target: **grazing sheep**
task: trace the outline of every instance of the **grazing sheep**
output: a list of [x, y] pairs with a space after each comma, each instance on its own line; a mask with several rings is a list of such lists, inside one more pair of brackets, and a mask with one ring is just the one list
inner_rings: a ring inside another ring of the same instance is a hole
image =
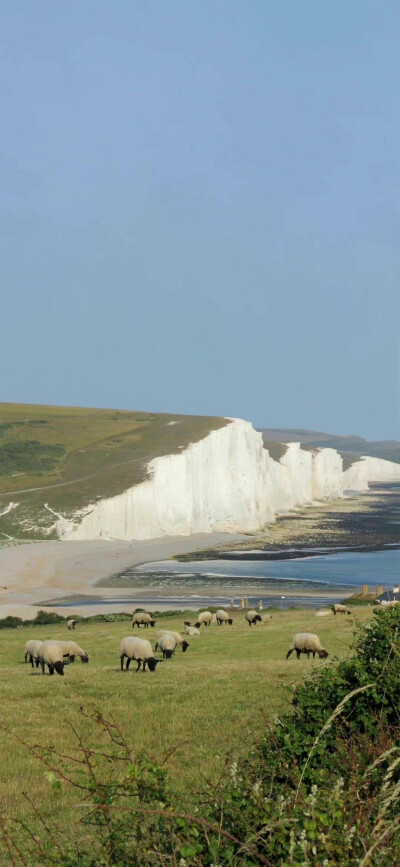
[[175, 639], [177, 646], [181, 646], [183, 652], [185, 652], [190, 645], [180, 633], [168, 630], [160, 630], [159, 634], [158, 632], [159, 638], [167, 634], [172, 635]]
[[351, 614], [350, 610], [344, 605], [340, 604], [334, 604], [332, 609], [334, 614], [335, 615], [339, 613], [342, 614]]
[[299, 659], [301, 654], [303, 653], [307, 654], [307, 659], [312, 654], [314, 659], [316, 652], [320, 658], [328, 658], [328, 652], [324, 650], [317, 635], [310, 633], [298, 633], [293, 636], [291, 645], [286, 657], [287, 660], [292, 652], [296, 650], [297, 659]]
[[42, 640], [28, 640], [25, 645], [25, 662], [29, 661], [34, 669], [34, 661], [37, 668], [39, 665], [38, 652], [41, 645], [43, 643]]
[[262, 622], [262, 618], [261, 617], [257, 612], [256, 610], [249, 610], [245, 615], [245, 619], [246, 619], [249, 625], [249, 626], [256, 625], [257, 621]]
[[264, 614], [266, 615], [262, 615], [262, 621], [265, 623], [267, 623], [271, 621], [272, 619], [272, 615], [268, 614]]
[[224, 610], [221, 609], [216, 612], [216, 621], [219, 626], [223, 624], [233, 625], [233, 620], [228, 613]]
[[124, 659], [127, 659], [125, 671], [129, 669], [130, 663], [133, 659], [138, 662], [136, 671], [140, 670], [141, 663], [144, 672], [147, 664], [150, 671], [154, 672], [158, 663], [162, 662], [162, 660], [155, 660], [154, 653], [150, 641], [143, 639], [132, 637], [126, 637], [121, 640], [120, 645], [120, 660], [121, 670], [124, 671]]
[[157, 639], [155, 646], [155, 651], [159, 650], [162, 651], [163, 657], [167, 659], [171, 658], [175, 652], [177, 645], [176, 639], [172, 633], [166, 633]]
[[154, 627], [156, 621], [153, 619], [151, 614], [147, 612], [137, 612], [133, 614], [132, 623], [132, 627], [133, 629], [136, 625], [139, 629], [141, 625], [146, 628], [150, 627], [148, 626]]
[[54, 671], [63, 676], [65, 663], [64, 660], [63, 649], [60, 641], [49, 640], [42, 643], [38, 651], [38, 657], [39, 663], [42, 669], [42, 673], [45, 674], [45, 666], [48, 665], [49, 675], [54, 675]]
[[200, 629], [198, 628], [186, 625], [185, 630], [185, 634], [189, 636], [195, 637], [199, 637], [200, 635]]
[[73, 641], [60, 641], [59, 644], [61, 644], [63, 649], [63, 655], [69, 657], [69, 662], [74, 662], [76, 656], [80, 657], [82, 663], [89, 663], [89, 657], [86, 651], [81, 648]]
[[195, 627], [198, 628], [203, 624], [206, 626], [210, 626], [211, 622], [212, 622], [213, 616], [211, 612], [209, 611], [206, 611], [199, 613], [197, 622], [195, 623]]
[[68, 630], [74, 631], [76, 627], [77, 623], [77, 621], [73, 619], [71, 619], [67, 621], [67, 624]]

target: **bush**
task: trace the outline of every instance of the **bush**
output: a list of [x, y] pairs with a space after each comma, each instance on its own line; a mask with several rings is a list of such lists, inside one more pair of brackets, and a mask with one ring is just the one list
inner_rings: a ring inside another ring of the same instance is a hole
[[66, 618], [56, 613], [40, 610], [37, 613], [35, 618], [31, 622], [30, 620], [30, 625], [49, 625], [54, 624], [65, 621]]
[[0, 629], [12, 628], [16, 628], [22, 626], [24, 621], [21, 618], [9, 615], [6, 618], [0, 619]]

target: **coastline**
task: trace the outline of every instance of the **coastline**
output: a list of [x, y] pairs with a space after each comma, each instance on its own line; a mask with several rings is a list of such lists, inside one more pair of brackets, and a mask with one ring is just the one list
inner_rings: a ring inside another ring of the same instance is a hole
[[[1, 586], [0, 591], [0, 618], [11, 615], [33, 620], [38, 609], [57, 610], [61, 601], [64, 615], [109, 613], [125, 610], [131, 612], [136, 602], [126, 600], [128, 586], [119, 586], [114, 577], [126, 569], [172, 558], [185, 562], [189, 560], [292, 559], [310, 554], [306, 549], [323, 547], [326, 553], [332, 552], [339, 547], [348, 551], [365, 550], [385, 550], [386, 546], [400, 544], [399, 529], [389, 518], [398, 515], [399, 494], [388, 485], [373, 485], [369, 492], [300, 508], [288, 514], [280, 516], [261, 533], [244, 535], [223, 533], [199, 534], [188, 536], [170, 536], [143, 541], [40, 541], [0, 547]], [[151, 603], [160, 593], [142, 588], [136, 595], [140, 606], [142, 600]], [[301, 595], [310, 598], [321, 597], [321, 589], [302, 591]], [[156, 605], [160, 610], [177, 606], [166, 603]], [[172, 598], [178, 594], [172, 589], [164, 596]], [[274, 591], [266, 588], [265, 596], [274, 596]], [[326, 590], [326, 599], [337, 594]], [[288, 590], [287, 597], [294, 597], [296, 593]], [[70, 599], [72, 604], [64, 607]]]

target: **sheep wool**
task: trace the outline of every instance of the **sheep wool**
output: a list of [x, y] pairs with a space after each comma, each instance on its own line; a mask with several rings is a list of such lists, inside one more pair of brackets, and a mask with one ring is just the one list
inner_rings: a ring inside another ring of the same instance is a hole
[[62, 645], [63, 651], [63, 655], [69, 657], [69, 662], [74, 662], [76, 655], [81, 659], [82, 663], [89, 663], [89, 657], [87, 652], [80, 647], [73, 641], [62, 641], [58, 642]]
[[48, 640], [41, 644], [38, 653], [38, 658], [43, 674], [45, 674], [45, 666], [47, 665], [49, 671], [49, 675], [54, 675], [54, 671], [63, 676], [65, 664], [61, 642], [52, 640]]
[[339, 614], [351, 614], [350, 610], [344, 605], [340, 604], [334, 604], [333, 607], [333, 611], [334, 615]]
[[189, 636], [195, 637], [199, 637], [200, 635], [200, 629], [198, 628], [186, 625], [185, 628], [185, 634]]
[[223, 624], [233, 625], [233, 620], [230, 616], [225, 610], [219, 609], [216, 613], [216, 621], [219, 626]]
[[155, 621], [152, 616], [149, 612], [134, 612], [132, 620], [132, 627], [133, 629], [136, 625], [139, 629], [141, 625], [146, 628], [155, 626]]
[[[161, 637], [167, 634], [172, 635], [175, 639], [176, 645], [181, 647], [184, 653], [190, 645], [182, 635], [178, 632], [167, 630], [160, 630], [158, 634], [160, 638]], [[156, 647], [155, 649], [157, 649], [157, 645]]]
[[36, 640], [28, 640], [25, 645], [25, 662], [29, 661], [34, 668], [34, 661], [37, 667], [39, 666], [39, 662], [38, 653], [40, 647], [43, 641], [34, 639]]
[[202, 624], [209, 627], [213, 619], [213, 614], [209, 611], [204, 611], [200, 613], [199, 613], [197, 622], [195, 623], [195, 627], [199, 629]]
[[121, 640], [120, 645], [120, 660], [121, 670], [124, 671], [124, 659], [127, 659], [125, 671], [128, 671], [132, 659], [138, 662], [136, 671], [139, 671], [141, 665], [144, 672], [147, 664], [150, 671], [154, 672], [157, 665], [163, 660], [155, 660], [151, 643], [147, 640], [134, 637], [126, 637]]
[[250, 610], [246, 612], [245, 618], [249, 625], [249, 626], [256, 625], [257, 622], [262, 622], [262, 618], [261, 617], [256, 610]]
[[292, 642], [286, 657], [287, 660], [293, 651], [296, 651], [297, 659], [299, 659], [302, 653], [306, 654], [308, 659], [311, 652], [314, 659], [316, 652], [320, 658], [328, 658], [328, 653], [322, 646], [319, 638], [316, 634], [308, 633], [298, 633], [293, 636]]

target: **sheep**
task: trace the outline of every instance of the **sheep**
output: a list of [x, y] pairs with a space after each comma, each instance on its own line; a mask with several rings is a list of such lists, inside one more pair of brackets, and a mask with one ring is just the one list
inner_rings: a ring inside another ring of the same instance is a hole
[[162, 651], [163, 657], [168, 659], [172, 657], [176, 650], [177, 644], [175, 637], [170, 633], [166, 633], [157, 639], [155, 646], [155, 651], [159, 650]]
[[216, 621], [219, 626], [223, 624], [233, 625], [233, 620], [225, 610], [219, 609], [216, 613]]
[[25, 662], [29, 661], [34, 669], [34, 661], [37, 668], [39, 665], [38, 652], [41, 644], [43, 643], [42, 640], [28, 640], [25, 645]]
[[199, 637], [200, 635], [200, 629], [198, 628], [186, 625], [185, 630], [185, 634], [189, 636], [195, 637]]
[[185, 652], [190, 645], [179, 632], [175, 632], [170, 630], [160, 630], [159, 634], [158, 632], [159, 638], [167, 634], [172, 635], [175, 639], [177, 646], [181, 646], [183, 652]]
[[80, 656], [82, 663], [89, 663], [89, 657], [87, 653], [73, 641], [60, 641], [59, 644], [61, 644], [63, 649], [63, 655], [69, 657], [69, 662], [74, 662], [76, 656]]
[[125, 671], [128, 671], [132, 659], [138, 662], [136, 671], [139, 671], [141, 664], [144, 672], [147, 664], [150, 671], [154, 672], [158, 663], [162, 662], [162, 660], [155, 660], [154, 653], [150, 641], [143, 639], [132, 637], [124, 637], [120, 643], [120, 662], [121, 670], [124, 671], [124, 659], [127, 659]]
[[77, 621], [73, 619], [71, 619], [67, 621], [67, 624], [68, 630], [74, 631], [76, 627], [77, 623]]
[[301, 653], [306, 653], [308, 659], [311, 652], [314, 659], [316, 652], [319, 657], [324, 659], [328, 657], [328, 653], [322, 646], [319, 638], [316, 634], [308, 633], [298, 633], [293, 636], [291, 645], [286, 657], [287, 660], [295, 649], [298, 660], [300, 657]]
[[200, 613], [199, 613], [197, 622], [195, 623], [195, 627], [198, 628], [203, 624], [206, 626], [210, 626], [211, 622], [212, 622], [213, 616], [211, 612], [209, 611], [204, 611]]
[[246, 619], [249, 625], [249, 626], [256, 625], [257, 621], [262, 622], [262, 618], [261, 617], [257, 612], [256, 610], [249, 610], [245, 615], [245, 619]]
[[334, 604], [332, 609], [334, 614], [335, 615], [339, 613], [342, 614], [351, 614], [350, 610], [344, 605], [340, 604]]
[[63, 650], [61, 642], [53, 640], [49, 640], [42, 643], [38, 651], [38, 658], [43, 674], [45, 674], [45, 665], [48, 665], [49, 675], [54, 675], [54, 671], [63, 676], [64, 674], [64, 666], [65, 666]]
[[133, 614], [132, 623], [132, 629], [136, 625], [139, 629], [141, 625], [146, 628], [150, 627], [148, 626], [154, 627], [156, 621], [153, 619], [151, 614], [147, 612], [137, 612]]
[[266, 615], [262, 615], [262, 622], [267, 623], [269, 623], [272, 619], [272, 615], [268, 614], [264, 614]]

